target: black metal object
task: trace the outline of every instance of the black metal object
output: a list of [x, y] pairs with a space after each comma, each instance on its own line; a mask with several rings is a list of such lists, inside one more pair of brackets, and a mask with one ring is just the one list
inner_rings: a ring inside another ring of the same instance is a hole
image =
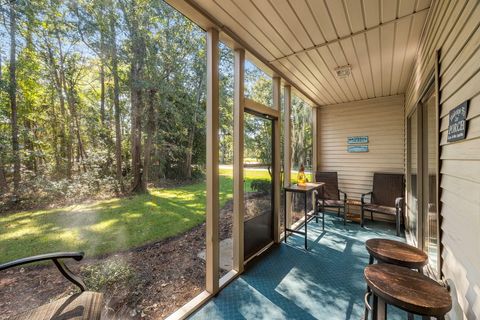
[[[319, 172], [318, 170], [315, 174], [315, 181], [325, 183], [323, 196], [318, 195], [316, 200], [322, 209], [333, 208], [338, 210], [338, 216], [340, 213], [341, 208], [343, 212], [343, 222], [346, 226], [346, 214], [347, 200], [348, 198], [346, 193], [339, 189], [338, 184], [338, 176], [337, 172]], [[341, 200], [340, 194], [343, 194], [343, 200]]]
[[[313, 214], [309, 216], [307, 206], [307, 193], [316, 191], [317, 193], [320, 188], [322, 191], [322, 195], [324, 192], [324, 184], [322, 183], [307, 189], [307, 188], [302, 189], [297, 187], [284, 187], [284, 226], [285, 224], [284, 233], [284, 242], [287, 243], [287, 231], [290, 232], [299, 234], [304, 235], [305, 241], [304, 245], [306, 250], [308, 250], [307, 235], [308, 230], [307, 227], [308, 222], [315, 218], [318, 224], [319, 213], [322, 213], [322, 225], [323, 231], [325, 225], [324, 214], [324, 210], [317, 211], [317, 205], [316, 200], [314, 203]], [[305, 214], [304, 223], [304, 230], [303, 232], [297, 229], [291, 229], [287, 227], [287, 206], [286, 202], [288, 192], [297, 193], [304, 193], [304, 216]]]
[[78, 287], [79, 287], [82, 292], [86, 291], [86, 287], [84, 283], [81, 278], [74, 274], [64, 263], [61, 259], [73, 259], [77, 261], [82, 260], [84, 256], [84, 252], [59, 252], [55, 253], [52, 253], [34, 256], [19, 259], [2, 264], [0, 264], [0, 271], [19, 266], [32, 263], [50, 260], [52, 260], [56, 266], [63, 276]]

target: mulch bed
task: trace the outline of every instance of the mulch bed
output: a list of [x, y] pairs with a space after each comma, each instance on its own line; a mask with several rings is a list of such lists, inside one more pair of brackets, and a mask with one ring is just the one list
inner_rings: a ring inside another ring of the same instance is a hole
[[[79, 263], [73, 262], [67, 262], [72, 271], [78, 274], [84, 275], [89, 266], [100, 266], [115, 262], [127, 266], [133, 275], [127, 279], [120, 279], [104, 286], [99, 291], [104, 292], [105, 307], [103, 314], [103, 319], [158, 319], [165, 318], [194, 297], [204, 290], [205, 282], [205, 262], [197, 256], [199, 252], [205, 249], [205, 224], [202, 224], [181, 235], [126, 251], [95, 258], [87, 258]], [[5, 319], [15, 314], [20, 313], [62, 297], [70, 295], [78, 290], [62, 277], [53, 264], [45, 264], [11, 269], [0, 273], [0, 319]], [[232, 223], [233, 201], [228, 201], [220, 213], [220, 240], [230, 238], [232, 233]], [[250, 208], [263, 203], [258, 195], [254, 195], [246, 203], [247, 212], [251, 212]]]
[[[205, 247], [205, 225], [200, 225], [182, 235], [125, 252], [94, 259], [86, 259], [78, 263], [70, 263], [71, 270], [78, 274], [88, 266], [105, 264], [111, 261], [120, 261], [132, 268], [134, 279], [121, 280], [100, 290], [104, 292], [105, 306], [103, 319], [153, 319], [164, 318], [170, 314], [203, 290], [205, 281], [205, 262], [197, 257], [198, 250]], [[11, 316], [75, 292], [76, 288], [60, 275], [54, 266], [44, 265], [13, 269], [2, 273], [0, 279], [0, 319], [5, 319]]]

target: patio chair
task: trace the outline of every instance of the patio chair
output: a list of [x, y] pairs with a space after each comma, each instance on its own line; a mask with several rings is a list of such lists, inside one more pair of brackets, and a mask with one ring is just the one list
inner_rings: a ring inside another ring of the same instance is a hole
[[[315, 172], [315, 178], [317, 182], [325, 182], [323, 198], [319, 193], [317, 196], [317, 205], [320, 209], [322, 213], [325, 208], [334, 208], [338, 210], [337, 215], [341, 214], [340, 213], [340, 209], [342, 209], [344, 224], [346, 224], [346, 208], [347, 194], [338, 188], [338, 177], [337, 172]], [[340, 196], [341, 192], [343, 195], [343, 200]]]
[[5, 263], [0, 265], [0, 272], [4, 270], [22, 265], [49, 260], [51, 259], [63, 276], [79, 288], [80, 292], [64, 298], [54, 301], [31, 310], [19, 314], [9, 318], [11, 320], [27, 319], [32, 320], [61, 319], [76, 319], [93, 320], [100, 319], [103, 302], [103, 295], [100, 293], [86, 291], [86, 287], [81, 278], [72, 273], [68, 267], [61, 260], [70, 258], [78, 261], [82, 260], [84, 256], [84, 252], [59, 252], [28, 257]]
[[[369, 211], [371, 214], [371, 219], [373, 222], [373, 212], [389, 215], [394, 215], [396, 219], [396, 232], [398, 237], [400, 234], [401, 221], [404, 203], [404, 174], [374, 173], [373, 182], [373, 191], [361, 195], [361, 226], [364, 227], [364, 215], [365, 211]], [[369, 204], [365, 202], [365, 197], [368, 195], [372, 196]]]

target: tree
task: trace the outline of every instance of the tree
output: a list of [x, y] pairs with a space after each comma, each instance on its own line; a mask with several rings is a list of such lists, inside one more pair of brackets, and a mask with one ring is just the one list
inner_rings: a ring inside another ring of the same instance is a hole
[[14, 188], [14, 192], [18, 193], [21, 179], [21, 172], [20, 174], [21, 165], [19, 139], [17, 97], [16, 62], [16, 10], [16, 0], [10, 0], [10, 21], [9, 25], [10, 29], [10, 51], [9, 74], [10, 79], [9, 84], [9, 94], [11, 113], [11, 134], [13, 157], [13, 167], [14, 171], [13, 176]]
[[129, 35], [130, 49], [130, 80], [129, 78], [130, 88], [131, 118], [131, 157], [133, 181], [131, 191], [134, 192], [145, 192], [145, 185], [142, 181], [142, 162], [141, 158], [142, 152], [142, 114], [144, 101], [143, 92], [144, 71], [146, 51], [145, 34], [139, 30], [144, 27], [142, 24], [142, 12], [147, 5], [144, 3], [139, 3], [135, 0], [131, 0], [127, 4], [125, 0], [120, 1], [120, 2]]
[[123, 191], [122, 164], [122, 138], [120, 118], [121, 118], [120, 102], [119, 97], [120, 93], [118, 63], [116, 29], [115, 23], [116, 19], [114, 8], [110, 8], [108, 16], [109, 26], [110, 49], [109, 51], [112, 69], [113, 85], [113, 103], [114, 107], [115, 129], [115, 153], [116, 173], [116, 177]]
[[[3, 89], [0, 93], [0, 137], [2, 145], [0, 152], [0, 187], [2, 194], [15, 179], [24, 200], [36, 192], [44, 196], [48, 184], [39, 185], [45, 180], [52, 181], [51, 186], [67, 186], [71, 189], [87, 180], [88, 187], [113, 182], [112, 190], [128, 181], [132, 181], [129, 190], [141, 192], [146, 190], [147, 183], [166, 178], [191, 179], [195, 167], [201, 168], [205, 163], [205, 33], [163, 1], [131, 0], [38, 0], [33, 2], [13, 1], [0, 8], [4, 23], [0, 25], [0, 37], [14, 54], [0, 67]], [[222, 153], [225, 161], [230, 161], [232, 153], [231, 118], [231, 104], [230, 71], [223, 69], [221, 78], [227, 85], [222, 99]], [[57, 194], [66, 194], [64, 189]]]

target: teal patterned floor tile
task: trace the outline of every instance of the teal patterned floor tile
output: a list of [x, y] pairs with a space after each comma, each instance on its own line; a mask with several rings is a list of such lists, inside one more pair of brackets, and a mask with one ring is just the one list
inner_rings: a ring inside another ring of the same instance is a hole
[[[348, 223], [344, 226], [343, 221], [334, 215], [326, 215], [325, 231], [322, 231], [321, 223], [310, 222], [308, 228], [309, 251], [303, 250], [304, 238], [300, 235], [293, 235], [288, 238], [288, 242], [273, 247], [251, 264], [243, 274], [229, 285], [191, 317], [189, 319], [307, 319], [336, 319], [357, 320], [363, 318], [365, 285], [363, 277], [363, 270], [368, 263], [368, 254], [364, 245], [368, 238], [381, 237], [404, 241], [404, 238], [395, 236], [394, 224], [375, 222], [367, 222], [364, 230], [356, 223]], [[390, 306], [388, 319], [406, 319], [406, 312]]]

